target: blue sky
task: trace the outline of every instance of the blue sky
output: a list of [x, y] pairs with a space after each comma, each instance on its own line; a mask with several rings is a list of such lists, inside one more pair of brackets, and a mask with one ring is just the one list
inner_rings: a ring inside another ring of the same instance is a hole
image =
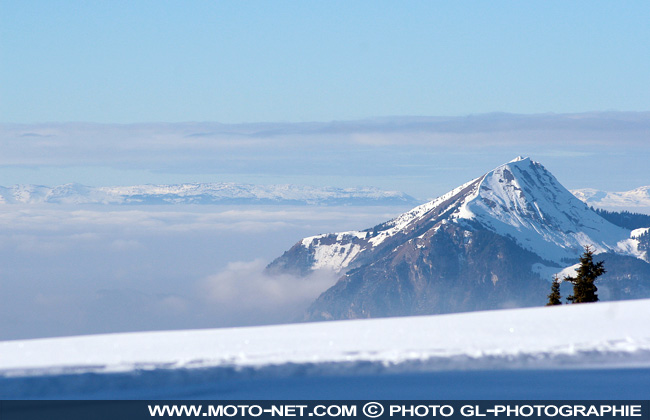
[[0, 0], [0, 123], [87, 121], [108, 123], [214, 121], [226, 123], [347, 120], [378, 116], [419, 115], [462, 115], [500, 111], [519, 113], [578, 112], [599, 110], [650, 111], [650, 5], [647, 1], [607, 2], [525, 1], [413, 1], [399, 2], [377, 1], [261, 1], [239, 2], [213, 1], [16, 1]]
[[[542, 162], [569, 188], [630, 189], [650, 184], [650, 113], [650, 3], [646, 1], [610, 2], [516, 1], [325, 1], [64, 1], [0, 1], [0, 186], [24, 183], [49, 185], [75, 182], [87, 185], [120, 185], [145, 183], [216, 182], [284, 183], [343, 186], [372, 186], [403, 191], [422, 199], [435, 197], [521, 154]], [[414, 122], [403, 116], [452, 116]], [[316, 129], [299, 123], [312, 121], [324, 123]], [[68, 122], [102, 123], [94, 126]], [[192, 126], [180, 122], [205, 122]]]

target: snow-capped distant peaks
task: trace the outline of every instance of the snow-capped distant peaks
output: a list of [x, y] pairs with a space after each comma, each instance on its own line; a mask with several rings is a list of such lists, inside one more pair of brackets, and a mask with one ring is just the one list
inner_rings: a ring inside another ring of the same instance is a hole
[[147, 185], [100, 187], [90, 187], [78, 184], [68, 184], [52, 187], [29, 185], [18, 185], [11, 187], [0, 187], [0, 204], [35, 204], [46, 203], [69, 204], [254, 204], [330, 205], [409, 205], [418, 203], [414, 198], [398, 191], [386, 191], [371, 187], [353, 188], [315, 187], [291, 185], [260, 185], [225, 183], [190, 183], [174, 185]]
[[589, 205], [599, 208], [618, 211], [625, 210], [635, 212], [646, 213], [650, 214], [650, 186], [643, 186], [632, 190], [620, 192], [611, 192], [588, 188], [572, 190], [571, 192], [577, 197]]

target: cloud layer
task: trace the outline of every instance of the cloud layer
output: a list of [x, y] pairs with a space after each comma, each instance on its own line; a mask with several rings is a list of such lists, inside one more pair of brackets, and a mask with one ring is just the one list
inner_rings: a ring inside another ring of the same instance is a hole
[[[285, 183], [308, 185], [369, 186], [402, 191], [421, 199], [434, 197], [519, 155], [528, 155], [546, 165], [558, 176], [571, 182], [570, 188], [590, 187], [613, 190], [630, 189], [643, 185], [643, 179], [650, 179], [650, 170], [645, 163], [650, 154], [650, 113], [611, 113], [517, 115], [513, 114], [490, 114], [461, 117], [406, 117], [318, 123], [269, 123], [228, 125], [215, 123], [134, 124], [126, 125], [70, 123], [64, 124], [0, 125], [0, 174], [8, 185], [19, 183], [61, 184], [75, 182], [90, 186], [148, 183], [213, 182], [226, 181], [262, 184]], [[592, 169], [603, 166], [616, 173], [628, 172], [623, 176], [615, 177]]]
[[302, 152], [321, 149], [325, 141], [328, 147], [354, 150], [358, 146], [382, 147], [393, 145], [414, 145], [455, 150], [460, 147], [540, 146], [606, 146], [615, 141], [620, 146], [649, 147], [645, 141], [650, 133], [650, 112], [603, 112], [576, 114], [541, 114], [525, 115], [496, 113], [458, 117], [400, 117], [338, 122], [229, 124], [208, 123], [110, 124], [69, 123], [31, 124], [0, 124], [0, 138], [7, 140], [0, 144], [0, 165], [64, 165], [86, 163], [138, 164], [183, 162], [225, 154], [247, 162], [264, 155], [258, 150], [275, 150], [274, 155], [283, 156], [294, 151]]
[[299, 319], [309, 303], [337, 279], [330, 273], [321, 273], [305, 278], [286, 276], [271, 276], [264, 273], [264, 266], [303, 237], [333, 230], [347, 230], [369, 227], [406, 209], [370, 208], [321, 208], [287, 207], [280, 208], [196, 206], [121, 208], [89, 207], [83, 208], [16, 206], [0, 206], [0, 251], [3, 261], [0, 271], [0, 340], [9, 339], [124, 331], [219, 327], [288, 322]]
[[244, 261], [229, 263], [225, 270], [201, 280], [198, 289], [207, 305], [213, 305], [213, 311], [222, 319], [230, 319], [247, 324], [263, 324], [293, 321], [302, 319], [303, 314], [311, 302], [336, 282], [338, 276], [332, 272], [324, 271], [316, 272], [304, 278], [285, 274], [272, 275], [265, 273], [264, 269], [268, 262], [259, 259], [250, 262]]

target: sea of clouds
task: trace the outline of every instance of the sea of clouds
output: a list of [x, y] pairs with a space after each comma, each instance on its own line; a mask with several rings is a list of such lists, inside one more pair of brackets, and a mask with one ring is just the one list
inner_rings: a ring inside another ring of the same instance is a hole
[[265, 273], [264, 267], [303, 237], [325, 232], [370, 227], [405, 210], [393, 207], [336, 207], [192, 206], [188, 205], [124, 207], [88, 206], [82, 208], [56, 205], [32, 206], [0, 205], [0, 340], [124, 331], [219, 327], [291, 322], [301, 319], [303, 312], [314, 299], [337, 280], [336, 274], [323, 272], [303, 278], [287, 275], [272, 276]]

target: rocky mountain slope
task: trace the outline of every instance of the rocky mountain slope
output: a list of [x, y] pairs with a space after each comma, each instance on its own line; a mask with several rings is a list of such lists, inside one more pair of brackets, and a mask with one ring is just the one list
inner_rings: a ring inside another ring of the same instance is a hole
[[303, 239], [267, 267], [270, 272], [291, 272], [303, 275], [318, 269], [330, 269], [342, 274], [340, 280], [316, 300], [306, 315], [307, 319], [333, 319], [440, 313], [539, 305], [545, 302], [552, 275], [576, 263], [586, 244], [593, 246], [601, 259], [605, 259], [608, 272], [599, 285], [602, 299], [650, 296], [650, 266], [647, 253], [648, 241], [647, 229], [628, 230], [608, 222], [568, 191], [542, 165], [527, 158], [517, 158], [428, 203], [422, 205], [387, 222], [366, 230], [320, 235]]

